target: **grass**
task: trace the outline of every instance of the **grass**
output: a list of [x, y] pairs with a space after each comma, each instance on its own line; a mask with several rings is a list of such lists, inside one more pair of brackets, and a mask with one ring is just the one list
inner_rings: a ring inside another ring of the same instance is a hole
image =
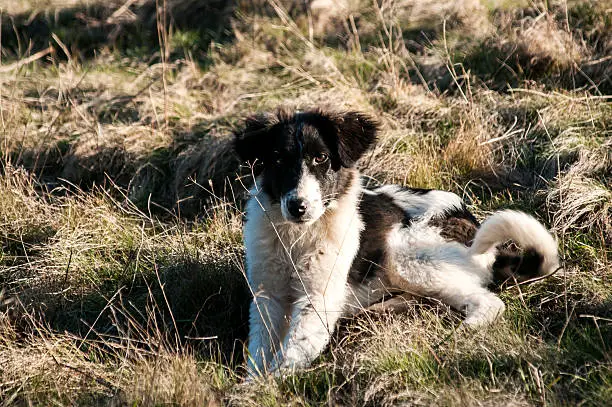
[[[47, 0], [3, 3], [0, 63], [0, 240], [0, 404], [5, 405], [323, 405], [606, 405], [612, 397], [612, 285], [612, 198], [611, 15], [602, 2], [576, 1], [380, 1], [314, 2], [310, 13], [296, 1], [226, 2], [167, 1], [166, 25], [152, 0], [91, 2]], [[444, 188], [461, 194], [480, 218], [500, 208], [518, 208], [534, 214], [556, 233], [566, 271], [534, 285], [502, 288], [500, 294], [509, 308], [503, 320], [483, 332], [456, 331], [461, 316], [444, 306], [427, 300], [410, 303], [403, 314], [368, 313], [343, 321], [328, 350], [309, 369], [292, 376], [242, 385], [250, 292], [243, 275], [242, 212], [249, 169], [241, 167], [231, 152], [231, 133], [249, 113], [273, 109], [280, 104], [304, 107], [322, 104], [368, 112], [384, 124], [378, 145], [359, 164], [373, 182], [393, 182], [416, 187]]]

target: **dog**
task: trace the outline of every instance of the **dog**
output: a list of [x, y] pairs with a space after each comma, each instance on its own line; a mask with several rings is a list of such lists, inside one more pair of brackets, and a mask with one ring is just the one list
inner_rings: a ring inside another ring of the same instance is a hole
[[[279, 109], [275, 113], [255, 115], [246, 119], [244, 129], [235, 133], [234, 147], [239, 158], [253, 166], [254, 186], [249, 192], [243, 236], [246, 250], [246, 275], [254, 296], [250, 306], [247, 371], [250, 378], [272, 372], [276, 374], [306, 367], [324, 350], [340, 316], [354, 314], [382, 300], [391, 292], [408, 292], [437, 299], [464, 313], [463, 326], [476, 328], [490, 324], [504, 313], [505, 305], [488, 287], [491, 283], [509, 278], [521, 281], [555, 272], [559, 265], [556, 242], [543, 225], [527, 214], [509, 210], [496, 212], [480, 225], [459, 196], [447, 191], [404, 188], [396, 185], [365, 188], [355, 164], [375, 142], [380, 125], [372, 118], [359, 112], [338, 112], [316, 109], [305, 111]], [[518, 245], [524, 250], [503, 250], [497, 247], [508, 240]]]

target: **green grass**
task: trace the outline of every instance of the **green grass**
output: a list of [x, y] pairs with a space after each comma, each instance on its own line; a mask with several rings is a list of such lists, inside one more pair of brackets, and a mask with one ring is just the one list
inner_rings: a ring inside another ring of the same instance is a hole
[[[297, 2], [169, 2], [167, 47], [161, 53], [153, 1], [136, 2], [117, 20], [106, 20], [126, 2], [86, 3], [49, 1], [9, 4], [2, 14], [2, 63], [0, 67], [0, 405], [123, 405], [137, 406], [266, 405], [604, 405], [612, 398], [611, 323], [612, 194], [610, 42], [610, 12], [598, 2], [525, 1], [389, 2], [378, 10], [373, 2], [351, 1], [348, 9], [332, 8], [307, 15]], [[377, 145], [359, 164], [362, 171], [377, 181], [451, 190], [465, 198], [480, 219], [496, 209], [513, 208], [530, 212], [554, 230], [566, 271], [532, 285], [503, 288], [500, 294], [508, 309], [500, 323], [478, 332], [459, 331], [460, 314], [425, 299], [398, 316], [366, 314], [343, 321], [328, 350], [307, 370], [282, 378], [268, 378], [251, 385], [242, 384], [250, 291], [243, 274], [242, 212], [249, 169], [241, 167], [231, 150], [231, 134], [248, 114], [275, 109], [279, 104], [304, 108], [319, 104], [374, 114], [384, 124]], [[50, 45], [56, 50], [27, 64], [22, 61]]]

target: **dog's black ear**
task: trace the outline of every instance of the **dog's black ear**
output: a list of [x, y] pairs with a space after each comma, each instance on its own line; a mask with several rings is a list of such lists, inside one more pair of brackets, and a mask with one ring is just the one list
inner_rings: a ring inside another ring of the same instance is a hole
[[265, 155], [268, 153], [272, 140], [271, 131], [273, 127], [279, 120], [273, 114], [260, 114], [246, 117], [244, 129], [235, 133], [234, 144], [234, 149], [241, 161], [248, 161], [252, 163], [258, 160], [263, 160]]
[[379, 125], [374, 119], [364, 114], [357, 112], [346, 112], [340, 116], [336, 123], [338, 130], [338, 149], [339, 157], [345, 167], [349, 167], [355, 164], [374, 143], [376, 141]]
[[379, 127], [378, 122], [366, 114], [350, 111], [348, 112], [336, 114], [331, 117], [337, 132], [337, 140], [338, 156], [343, 167], [352, 167], [375, 142]]

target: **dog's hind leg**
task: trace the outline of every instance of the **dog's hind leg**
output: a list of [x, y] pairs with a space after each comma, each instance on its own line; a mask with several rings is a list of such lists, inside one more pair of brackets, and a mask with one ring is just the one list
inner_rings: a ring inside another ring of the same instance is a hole
[[476, 327], [485, 326], [493, 322], [501, 316], [505, 310], [505, 305], [502, 300], [493, 293], [480, 286], [480, 290], [476, 290], [470, 295], [464, 298], [461, 302], [465, 304], [464, 310], [466, 314], [466, 319], [464, 320], [464, 324], [469, 327]]
[[475, 327], [489, 324], [499, 317], [505, 311], [505, 306], [501, 299], [487, 289], [486, 284], [482, 277], [485, 273], [481, 270], [482, 266], [471, 260], [466, 248], [461, 244], [449, 242], [432, 245], [407, 244], [401, 240], [394, 243], [391, 238], [391, 254], [397, 270], [392, 277], [394, 284], [410, 292], [437, 299], [466, 314], [465, 325]]
[[[505, 306], [501, 299], [482, 285], [474, 275], [462, 269], [455, 264], [440, 262], [427, 263], [415, 262], [409, 264], [405, 263], [397, 268], [398, 273], [404, 281], [404, 286], [408, 290], [424, 296], [435, 298], [466, 314], [465, 325], [473, 327], [486, 325], [491, 323], [504, 313]], [[415, 272], [420, 275], [415, 279]]]

